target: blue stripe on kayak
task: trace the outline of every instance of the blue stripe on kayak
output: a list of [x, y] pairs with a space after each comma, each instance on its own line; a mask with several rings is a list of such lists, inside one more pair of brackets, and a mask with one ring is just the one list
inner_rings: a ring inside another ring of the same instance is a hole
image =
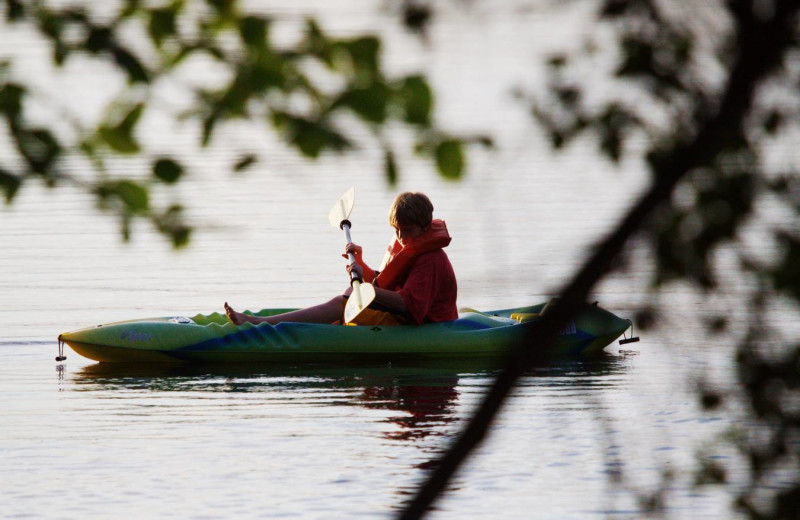
[[[269, 336], [281, 336], [280, 332], [275, 330], [277, 326], [272, 326], [266, 327], [262, 326], [258, 327], [254, 326], [245, 328], [236, 332], [220, 337], [210, 339], [196, 344], [190, 345], [176, 349], [176, 351], [212, 351], [225, 350], [229, 347], [236, 344], [245, 345], [249, 342], [255, 340], [259, 340], [265, 343], [275, 344], [275, 341]], [[283, 342], [280, 338], [278, 341]]]
[[567, 354], [579, 354], [595, 340], [596, 336], [590, 333], [578, 329], [575, 334], [563, 335], [557, 337], [567, 339], [571, 341], [577, 341], [576, 345], [566, 351]]

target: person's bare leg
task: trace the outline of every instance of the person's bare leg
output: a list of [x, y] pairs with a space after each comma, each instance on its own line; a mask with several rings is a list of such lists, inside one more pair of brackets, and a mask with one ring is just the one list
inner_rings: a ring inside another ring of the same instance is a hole
[[224, 305], [226, 314], [230, 321], [237, 325], [247, 322], [255, 324], [262, 323], [276, 324], [282, 322], [294, 322], [317, 323], [327, 324], [335, 322], [341, 319], [344, 300], [343, 296], [338, 296], [322, 304], [277, 315], [261, 317], [249, 315], [235, 311], [226, 301]]

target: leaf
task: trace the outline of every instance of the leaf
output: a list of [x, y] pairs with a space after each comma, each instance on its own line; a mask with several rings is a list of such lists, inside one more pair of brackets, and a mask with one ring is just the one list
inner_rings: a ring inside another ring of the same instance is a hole
[[216, 10], [220, 18], [226, 19], [230, 19], [236, 15], [236, 2], [229, 0], [206, 0], [206, 3]]
[[173, 184], [179, 180], [183, 173], [183, 167], [176, 161], [170, 158], [162, 158], [157, 160], [153, 166], [153, 172], [154, 176], [168, 184]]
[[144, 108], [144, 103], [139, 103], [132, 108], [126, 115], [123, 119], [118, 126], [122, 129], [127, 132], [132, 132], [135, 126], [138, 122], [140, 118]]
[[45, 129], [19, 129], [13, 133], [17, 141], [17, 147], [32, 171], [47, 178], [51, 172], [51, 168], [62, 151], [61, 145], [59, 143], [50, 131]]
[[145, 68], [137, 58], [129, 51], [118, 44], [115, 40], [114, 34], [111, 28], [105, 27], [92, 26], [88, 36], [84, 44], [84, 48], [91, 53], [96, 54], [107, 52], [112, 56], [117, 65], [126, 72], [131, 83], [141, 82], [145, 83], [149, 82], [149, 74]]
[[53, 53], [53, 59], [54, 63], [58, 66], [62, 66], [66, 60], [70, 53], [71, 49], [60, 40], [59, 40], [54, 44]]
[[0, 186], [5, 193], [6, 203], [11, 203], [22, 183], [22, 180], [17, 176], [10, 173], [5, 170], [0, 168]]
[[630, 113], [623, 107], [615, 103], [613, 103], [606, 107], [604, 112], [600, 114], [595, 122], [599, 136], [601, 149], [612, 161], [617, 162], [621, 159], [624, 142], [627, 132], [633, 127], [638, 126], [639, 122], [638, 118]]
[[160, 232], [169, 236], [175, 249], [180, 248], [189, 243], [192, 228], [185, 223], [183, 216], [183, 207], [177, 204], [169, 207], [164, 213], [153, 216], [153, 221], [159, 231]]
[[397, 182], [398, 176], [398, 171], [395, 157], [393, 151], [389, 149], [386, 149], [384, 155], [384, 169], [387, 181], [390, 186], [395, 186]]
[[321, 152], [327, 149], [337, 151], [341, 151], [351, 147], [350, 142], [339, 132], [331, 128], [323, 122], [295, 116], [282, 112], [275, 112], [272, 118], [274, 125], [284, 133], [285, 138], [305, 155], [312, 158], [317, 158]]
[[355, 39], [344, 43], [344, 47], [350, 55], [355, 71], [356, 75], [363, 75], [369, 78], [376, 78], [379, 74], [379, 63], [380, 40], [373, 36], [368, 36]]
[[134, 154], [139, 152], [140, 148], [138, 143], [130, 133], [123, 130], [119, 127], [110, 127], [104, 126], [99, 129], [99, 134], [108, 145], [115, 151], [125, 154]]
[[580, 100], [582, 93], [579, 89], [572, 86], [559, 86], [552, 89], [559, 101], [567, 108], [574, 111]]
[[331, 41], [325, 36], [317, 23], [313, 18], [306, 21], [306, 34], [305, 51], [308, 55], [316, 57], [325, 63], [328, 67], [333, 68], [334, 64], [333, 57], [333, 46]]
[[249, 154], [240, 158], [235, 164], [233, 168], [235, 172], [239, 172], [243, 171], [253, 165], [257, 160], [256, 155]]
[[451, 139], [440, 142], [437, 146], [435, 152], [436, 165], [441, 176], [450, 180], [457, 180], [461, 178], [464, 168], [464, 160], [462, 148], [462, 143], [457, 140]]
[[21, 21], [25, 16], [25, 6], [23, 2], [19, 0], [6, 0], [6, 19], [11, 22]]
[[12, 122], [16, 121], [22, 113], [22, 100], [26, 90], [22, 85], [11, 83], [0, 85], [0, 113], [2, 113]]
[[308, 125], [304, 124], [298, 126], [296, 131], [290, 142], [298, 147], [304, 155], [314, 158], [318, 157], [321, 152], [327, 149], [335, 151], [340, 151], [351, 147], [350, 143], [343, 135], [321, 124], [312, 123]]
[[431, 114], [433, 103], [433, 94], [426, 80], [421, 76], [408, 76], [401, 84], [397, 90], [397, 94], [400, 98], [405, 115], [405, 121], [409, 123], [424, 126], [430, 126], [431, 120]]
[[132, 108], [125, 116], [120, 123], [115, 126], [104, 125], [100, 127], [99, 134], [110, 147], [118, 152], [125, 154], [131, 154], [138, 153], [140, 149], [139, 145], [133, 134], [144, 108], [144, 104], [140, 103]]
[[618, 17], [625, 14], [629, 8], [630, 2], [627, 0], [606, 0], [603, 5], [600, 12], [600, 16], [609, 18]]
[[212, 134], [220, 116], [218, 110], [216, 110], [203, 118], [202, 125], [201, 146], [206, 147], [210, 141]]
[[777, 240], [781, 243], [783, 249], [781, 263], [776, 267], [771, 270], [773, 284], [776, 290], [781, 291], [793, 297], [796, 303], [800, 303], [800, 272], [797, 268], [800, 263], [800, 240], [783, 231], [776, 232]]
[[169, 232], [174, 248], [179, 249], [189, 244], [192, 229], [188, 226], [184, 226], [171, 228], [170, 233]]
[[430, 22], [432, 17], [431, 8], [427, 6], [421, 5], [414, 2], [404, 2], [403, 13], [403, 23], [410, 31], [420, 33], [424, 32]]
[[768, 135], [774, 136], [781, 129], [781, 125], [784, 123], [784, 119], [783, 114], [779, 111], [774, 109], [764, 116], [762, 125], [765, 131]]
[[120, 216], [120, 232], [125, 242], [129, 242], [131, 239], [131, 227], [132, 217], [128, 212], [123, 212]]
[[213, 110], [219, 114], [245, 116], [247, 109], [247, 105], [249, 100], [256, 90], [259, 90], [253, 80], [252, 68], [248, 65], [241, 65], [236, 69], [236, 74], [230, 84], [222, 93], [219, 97], [212, 101]]
[[95, 26], [90, 29], [89, 34], [84, 44], [84, 48], [88, 51], [95, 54], [108, 50], [112, 47], [112, 33], [110, 29], [106, 27], [99, 27]]
[[60, 42], [62, 33], [64, 28], [64, 17], [54, 12], [47, 9], [42, 9], [38, 12], [39, 26], [41, 31], [55, 43]]
[[111, 52], [116, 63], [127, 72], [129, 81], [132, 83], [140, 82], [144, 83], [148, 83], [150, 79], [149, 74], [145, 68], [138, 59], [129, 51], [121, 47], [114, 47]]
[[345, 106], [367, 121], [377, 123], [385, 122], [387, 114], [387, 108], [390, 92], [387, 86], [381, 82], [376, 82], [365, 88], [355, 88], [345, 91], [334, 104], [332, 108], [336, 108], [340, 106]]
[[[228, 101], [229, 97], [231, 102], [236, 105], [235, 112], [244, 112], [244, 107], [249, 99], [255, 95], [266, 91], [271, 87], [283, 88], [287, 81], [282, 60], [270, 52], [258, 57], [257, 61], [240, 70], [234, 85], [222, 101]], [[233, 96], [238, 97], [238, 103], [233, 103]]]
[[239, 31], [242, 41], [249, 47], [255, 49], [262, 50], [267, 48], [268, 20], [260, 17], [252, 16], [248, 16], [241, 19], [239, 23]]
[[620, 44], [623, 55], [622, 63], [616, 71], [616, 76], [625, 79], [644, 79], [650, 81], [649, 86], [655, 95], [666, 100], [669, 89], [683, 90], [685, 87], [680, 78], [681, 72], [685, 69], [692, 52], [691, 40], [673, 35], [670, 41], [664, 42], [654, 38], [652, 42], [641, 35], [627, 35]]
[[122, 213], [136, 214], [146, 213], [149, 209], [149, 190], [144, 186], [131, 180], [115, 180], [101, 183], [95, 187], [94, 191], [100, 200], [101, 207], [106, 207], [108, 200], [116, 198], [123, 203], [127, 211]]
[[124, 180], [114, 182], [113, 192], [125, 205], [133, 213], [141, 213], [146, 212], [149, 208], [149, 193], [146, 187], [133, 181]]
[[490, 136], [486, 135], [481, 135], [474, 138], [474, 142], [481, 145], [487, 149], [494, 149], [495, 145], [494, 141]]
[[148, 26], [148, 32], [151, 39], [158, 48], [161, 47], [165, 39], [175, 35], [177, 31], [176, 22], [176, 18], [177, 12], [175, 3], [172, 6], [158, 9], [153, 9], [150, 13], [150, 18]]
[[561, 53], [550, 56], [547, 61], [548, 66], [553, 69], [556, 70], [565, 68], [569, 61], [569, 59], [567, 55]]

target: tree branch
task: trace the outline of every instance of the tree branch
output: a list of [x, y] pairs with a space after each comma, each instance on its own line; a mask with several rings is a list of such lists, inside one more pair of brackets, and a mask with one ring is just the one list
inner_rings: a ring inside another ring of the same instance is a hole
[[461, 464], [482, 441], [505, 400], [521, 375], [534, 364], [546, 360], [546, 347], [586, 301], [588, 294], [610, 269], [611, 264], [620, 254], [627, 241], [640, 230], [656, 208], [667, 202], [676, 184], [691, 170], [709, 163], [742, 133], [746, 116], [752, 105], [756, 87], [769, 73], [780, 65], [784, 52], [791, 43], [799, 4], [796, 0], [777, 1], [772, 18], [761, 22], [751, 9], [739, 9], [736, 14], [738, 30], [735, 58], [727, 84], [715, 115], [699, 123], [699, 130], [691, 141], [678, 144], [651, 161], [655, 179], [652, 186], [629, 211], [609, 236], [603, 240], [573, 278], [562, 290], [558, 305], [533, 326], [527, 339], [512, 346], [503, 369], [468, 424], [446, 453], [439, 460], [436, 468], [399, 515], [402, 520], [420, 519], [444, 489]]

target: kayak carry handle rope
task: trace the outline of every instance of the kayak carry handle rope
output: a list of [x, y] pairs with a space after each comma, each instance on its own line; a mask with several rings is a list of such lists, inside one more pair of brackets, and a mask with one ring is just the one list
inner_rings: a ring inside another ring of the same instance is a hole
[[[351, 282], [352, 291], [344, 310], [344, 323], [349, 323], [359, 315], [375, 298], [375, 291], [373, 285], [364, 282], [358, 274], [351, 272]], [[351, 223], [348, 219], [354, 205], [354, 188], [350, 188], [337, 202], [329, 214], [329, 221], [332, 226], [338, 227], [344, 231], [347, 245], [352, 243], [350, 232]], [[353, 253], [349, 251], [348, 258], [351, 263], [355, 263], [355, 257]]]
[[632, 320], [628, 319], [629, 327], [631, 332], [631, 336], [627, 337], [625, 333], [626, 331], [623, 332], [623, 339], [620, 339], [618, 343], [621, 345], [640, 341], [640, 337], [634, 336], [633, 325]]
[[64, 343], [61, 337], [61, 335], [59, 335], [58, 340], [58, 354], [55, 359], [58, 363], [67, 359], [65, 355], [64, 354]]

